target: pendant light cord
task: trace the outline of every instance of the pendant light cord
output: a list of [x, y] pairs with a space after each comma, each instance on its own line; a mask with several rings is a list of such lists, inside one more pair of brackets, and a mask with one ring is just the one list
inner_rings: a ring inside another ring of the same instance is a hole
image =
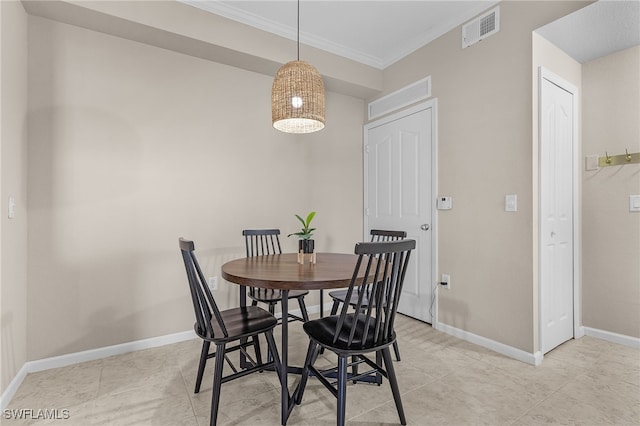
[[299, 62], [300, 58], [300, 0], [298, 0], [297, 3], [297, 59]]

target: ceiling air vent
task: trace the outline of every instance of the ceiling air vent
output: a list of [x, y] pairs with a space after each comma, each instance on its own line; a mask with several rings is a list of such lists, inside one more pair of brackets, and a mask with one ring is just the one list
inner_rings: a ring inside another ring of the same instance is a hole
[[465, 48], [474, 44], [498, 32], [499, 30], [499, 6], [470, 21], [462, 27], [462, 47]]

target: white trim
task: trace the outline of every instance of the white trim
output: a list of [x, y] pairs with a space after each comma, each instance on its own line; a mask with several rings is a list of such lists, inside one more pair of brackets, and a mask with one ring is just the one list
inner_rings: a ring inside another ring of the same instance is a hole
[[593, 328], [589, 327], [580, 327], [584, 333], [584, 335], [608, 341], [609, 342], [626, 346], [637, 349], [640, 349], [640, 338], [624, 335], [608, 331]]
[[[4, 410], [15, 394], [28, 374], [37, 372], [105, 358], [116, 355], [163, 346], [197, 338], [195, 332], [191, 330], [167, 335], [144, 339], [136, 341], [104, 347], [73, 353], [27, 362], [22, 366], [0, 397], [0, 411]], [[319, 305], [314, 305], [307, 308], [309, 313], [319, 313]], [[333, 303], [324, 303], [324, 312], [330, 311]], [[298, 309], [289, 311], [296, 315], [300, 316], [302, 312]]]
[[436, 330], [440, 331], [461, 339], [480, 346], [525, 363], [537, 366], [542, 363], [543, 356], [539, 351], [535, 353], [530, 353], [504, 344], [466, 331], [440, 322], [434, 321], [433, 326]]
[[[375, 119], [383, 116], [391, 112], [400, 110], [400, 109], [431, 97], [431, 75], [423, 78], [375, 100], [368, 103], [367, 111], [369, 120]], [[386, 102], [390, 102], [387, 107], [375, 112], [376, 107]], [[393, 98], [402, 99], [403, 95], [407, 95], [411, 98], [399, 102]]]
[[[499, 1], [491, 1], [489, 7], [486, 2], [469, 2], [469, 5], [461, 15], [439, 23], [424, 33], [419, 34], [405, 41], [400, 45], [394, 47], [391, 52], [378, 54], [374, 51], [367, 52], [347, 46], [312, 33], [300, 30], [300, 43], [382, 70], [462, 24], [487, 8], [499, 3]], [[298, 32], [296, 27], [282, 22], [278, 22], [253, 13], [248, 9], [238, 7], [227, 2], [194, 0], [177, 0], [182, 3], [259, 29], [291, 40], [296, 41]]]
[[[544, 78], [572, 95], [574, 114], [573, 120], [572, 175], [573, 180], [572, 185], [573, 199], [572, 216], [573, 224], [573, 311], [574, 339], [582, 336], [580, 328], [581, 308], [580, 284], [581, 280], [581, 254], [580, 249], [581, 245], [580, 232], [581, 226], [579, 210], [580, 171], [578, 153], [579, 155], [579, 91], [577, 87], [544, 67], [539, 66], [538, 101], [538, 148], [541, 144], [542, 132], [542, 102], [541, 102]], [[542, 322], [542, 264], [541, 260], [542, 256], [541, 212], [538, 211], [538, 295], [539, 334], [538, 339], [539, 347], [542, 351], [542, 336], [544, 328]], [[538, 161], [538, 178], [540, 180], [542, 163]], [[538, 198], [541, 198], [541, 187], [538, 183]], [[540, 202], [537, 207], [540, 211]]]
[[[388, 60], [377, 56], [327, 39], [318, 35], [301, 30], [298, 34], [298, 28], [284, 23], [275, 21], [253, 13], [247, 9], [237, 7], [230, 4], [218, 1], [186, 0], [177, 0], [182, 3], [223, 17], [293, 41], [297, 41], [299, 35], [300, 43], [341, 56], [378, 69], [383, 69], [390, 64]], [[456, 26], [454, 25], [450, 28], [446, 28], [443, 34]], [[414, 50], [422, 46], [417, 46]]]
[[16, 375], [5, 390], [0, 397], [0, 411], [4, 410], [7, 406], [16, 393], [22, 383], [26, 377], [28, 373], [26, 366], [26, 364], [24, 364], [17, 373]]
[[432, 323], [436, 322], [438, 317], [438, 290], [440, 286], [438, 277], [438, 262], [439, 258], [438, 245], [438, 219], [439, 219], [437, 206], [438, 188], [438, 121], [438, 99], [436, 98], [431, 101], [433, 106], [432, 113], [432, 165], [431, 163], [432, 171], [431, 181], [432, 183], [432, 198], [431, 202], [432, 218], [431, 228], [432, 236], [432, 263], [431, 267], [432, 273], [432, 298], [433, 302]]
[[0, 401], [0, 409], [4, 410], [26, 377], [30, 373], [37, 372], [104, 358], [111, 356], [118, 355], [140, 350], [158, 347], [192, 339], [197, 337], [194, 331], [186, 331], [177, 333], [161, 336], [120, 344], [52, 357], [33, 361], [26, 362], [18, 372], [5, 391], [2, 395]]
[[[430, 108], [432, 109], [431, 144], [431, 189], [432, 193], [431, 206], [431, 215], [432, 219], [430, 231], [432, 233], [431, 248], [431, 278], [433, 307], [431, 320], [433, 324], [437, 321], [438, 307], [438, 297], [433, 298], [436, 294], [437, 283], [438, 239], [438, 212], [436, 205], [438, 183], [437, 179], [438, 175], [438, 104], [438, 98], [432, 98], [406, 109], [373, 121], [364, 125], [363, 160], [363, 174], [367, 177], [368, 167], [365, 153], [368, 145], [368, 130], [405, 117]], [[368, 200], [367, 182], [364, 178], [363, 187], [363, 205], [364, 209], [363, 228], [363, 235], [366, 236], [368, 227], [368, 216], [367, 212]]]
[[33, 361], [27, 362], [28, 370], [29, 373], [67, 366], [69, 365], [105, 358], [111, 356], [167, 345], [196, 338], [195, 332], [191, 331], [186, 331], [167, 335], [150, 338], [104, 347], [64, 355]]

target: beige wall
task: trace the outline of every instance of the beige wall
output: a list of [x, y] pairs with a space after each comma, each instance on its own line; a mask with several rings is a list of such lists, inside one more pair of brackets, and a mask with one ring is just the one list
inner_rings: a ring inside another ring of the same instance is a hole
[[[349, 252], [362, 236], [362, 132], [364, 101], [334, 92], [327, 93], [327, 128], [318, 134], [301, 136], [285, 135], [271, 129], [269, 121], [269, 76], [36, 17], [29, 17], [29, 89], [29, 288], [26, 294], [26, 222], [2, 220], [2, 272], [0, 290], [2, 309], [2, 390], [25, 361], [187, 330], [193, 320], [175, 240], [181, 236], [195, 239], [205, 274], [218, 276], [221, 263], [243, 254], [240, 230], [245, 227], [279, 226], [286, 235], [298, 227], [292, 214], [318, 210], [316, 241], [321, 250]], [[462, 50], [459, 27], [384, 71], [384, 94], [431, 74], [434, 94], [439, 100], [439, 194], [454, 196], [454, 210], [439, 213], [439, 271], [452, 274], [452, 289], [440, 295], [439, 321], [529, 352], [537, 349], [535, 198], [537, 193], [534, 154], [532, 30], [589, 3], [571, 2], [501, 2], [501, 32], [475, 46]], [[23, 125], [15, 115], [26, 108], [22, 91], [26, 91], [26, 17], [22, 9], [2, 3], [2, 16], [2, 193], [3, 213], [11, 180], [15, 178], [20, 208], [25, 218], [26, 178]], [[218, 296], [224, 307], [236, 304], [236, 288], [223, 284]], [[504, 194], [518, 193], [518, 213], [504, 213]], [[5, 83], [10, 76], [18, 78], [9, 98]], [[285, 249], [292, 250], [296, 241], [284, 237]], [[29, 312], [28, 342], [26, 336], [27, 300]], [[14, 49], [5, 49], [9, 33]]]
[[[640, 194], [640, 164], [601, 168], [597, 171], [583, 171], [583, 315], [584, 326], [640, 338], [640, 212], [629, 212], [629, 195]], [[625, 148], [630, 152], [640, 152], [640, 45], [584, 64], [583, 71], [583, 155], [625, 154]]]
[[[291, 60], [296, 51], [295, 41], [213, 14], [178, 1], [152, 0], [84, 1], [58, 0], [54, 1], [25, 1], [24, 6], [30, 14], [132, 40], [243, 69], [273, 76], [281, 64]], [[378, 93], [382, 86], [382, 73], [379, 69], [302, 44], [300, 52], [301, 58], [314, 64], [323, 76], [325, 86], [328, 90], [362, 98]]]
[[[450, 290], [439, 292], [438, 321], [528, 352], [533, 352], [536, 347], [534, 315], [533, 221], [532, 118], [532, 30], [587, 4], [580, 2], [502, 2], [499, 33], [469, 48], [461, 49], [461, 29], [457, 28], [385, 70], [384, 75], [384, 92], [390, 92], [428, 75], [432, 76], [432, 94], [439, 101], [438, 178], [439, 195], [453, 196], [453, 210], [439, 212], [439, 262], [437, 274], [451, 273], [452, 285]], [[518, 194], [518, 212], [508, 213], [503, 210], [505, 194]]]
[[[294, 214], [317, 210], [317, 243], [321, 250], [350, 251], [362, 234], [361, 161], [363, 101], [334, 93], [327, 93], [328, 127], [315, 135], [285, 135], [270, 128], [270, 77], [40, 18], [29, 17], [30, 44], [29, 247], [29, 359], [36, 359], [188, 330], [194, 321], [176, 241], [179, 236], [194, 238], [205, 274], [220, 276], [219, 266], [225, 261], [245, 254], [240, 231], [245, 227], [280, 227], [285, 235], [298, 229]], [[222, 283], [218, 295], [223, 308], [237, 303], [237, 288]], [[284, 238], [285, 249], [292, 250], [297, 242]]]
[[[0, 175], [2, 197], [0, 215], [1, 219], [0, 230], [1, 247], [0, 252], [0, 344], [1, 364], [0, 395], [5, 390], [18, 371], [27, 360], [27, 338], [26, 333], [27, 311], [27, 112], [27, 16], [20, 2], [14, 1], [0, 1], [0, 8], [0, 95], [1, 100], [0, 111], [1, 130], [0, 135]], [[8, 219], [8, 199], [10, 195], [16, 199], [16, 219]]]

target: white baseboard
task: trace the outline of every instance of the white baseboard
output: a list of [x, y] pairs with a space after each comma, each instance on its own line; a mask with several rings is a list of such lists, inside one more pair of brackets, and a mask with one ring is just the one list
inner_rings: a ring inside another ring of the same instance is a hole
[[509, 357], [526, 363], [532, 365], [541, 365], [543, 356], [540, 352], [530, 353], [472, 333], [434, 320], [433, 326], [435, 329], [486, 348]]
[[[168, 335], [149, 338], [131, 342], [99, 348], [48, 358], [27, 362], [22, 366], [5, 391], [0, 396], [0, 411], [4, 410], [11, 400], [28, 374], [35, 372], [47, 370], [99, 359], [145, 349], [157, 347], [192, 339], [197, 337], [194, 331], [186, 331]], [[309, 314], [319, 313], [319, 305], [314, 305], [307, 308]], [[330, 312], [332, 303], [324, 303], [324, 313]], [[290, 312], [301, 317], [300, 309], [290, 310]]]
[[[434, 321], [433, 327], [438, 330], [459, 338], [470, 342], [531, 365], [541, 365], [543, 358], [542, 352], [529, 353], [475, 334], [456, 328], [440, 322]], [[575, 338], [579, 338], [585, 335], [630, 347], [640, 349], [640, 338], [633, 337], [607, 331], [586, 327], [578, 327]]]
[[131, 342], [115, 345], [79, 352], [48, 358], [26, 362], [18, 372], [7, 388], [0, 397], [0, 411], [5, 409], [26, 377], [28, 373], [36, 372], [99, 359], [145, 349], [157, 347], [192, 339], [196, 337], [195, 331], [186, 331], [168, 335], [149, 338]]
[[624, 335], [616, 333], [593, 328], [587, 327], [582, 327], [584, 335], [601, 339], [614, 343], [638, 349], [640, 349], [640, 338]]
[[0, 397], [0, 411], [4, 411], [4, 410], [15, 394], [26, 377], [28, 373], [25, 363], [20, 369], [16, 374], [16, 375], [5, 390]]

